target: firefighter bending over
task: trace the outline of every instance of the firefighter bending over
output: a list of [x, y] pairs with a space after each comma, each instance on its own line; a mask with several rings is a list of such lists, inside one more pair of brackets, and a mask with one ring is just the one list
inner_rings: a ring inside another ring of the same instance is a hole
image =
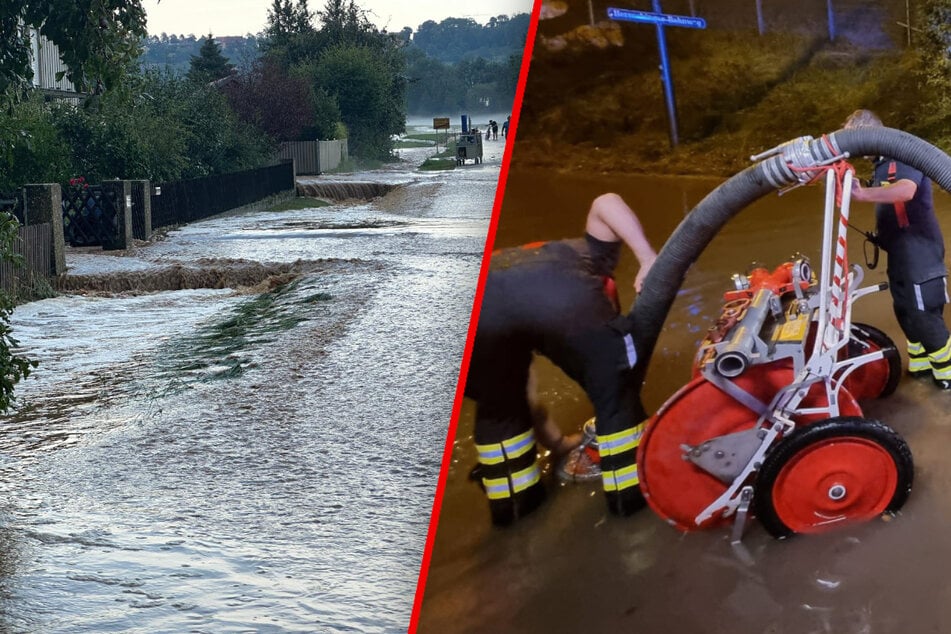
[[535, 398], [530, 373], [533, 353], [543, 354], [583, 388], [594, 405], [603, 484], [609, 509], [615, 514], [628, 515], [645, 506], [638, 485], [636, 453], [645, 416], [631, 374], [638, 359], [625, 315], [620, 315], [612, 278], [624, 243], [632, 250], [640, 265], [633, 287], [638, 291], [656, 255], [634, 213], [617, 194], [605, 194], [594, 199], [587, 217], [585, 238], [538, 243], [497, 251], [491, 260], [464, 394], [476, 402], [475, 436], [481, 480], [487, 494], [492, 522], [504, 526], [535, 509], [545, 499], [536, 452], [533, 422], [542, 433], [539, 441], [561, 453], [575, 443], [551, 433], [553, 425]]

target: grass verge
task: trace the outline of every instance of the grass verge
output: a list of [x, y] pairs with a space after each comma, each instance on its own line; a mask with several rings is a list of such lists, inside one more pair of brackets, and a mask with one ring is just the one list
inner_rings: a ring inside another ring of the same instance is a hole
[[269, 207], [267, 211], [277, 212], [284, 211], [313, 208], [318, 208], [332, 205], [330, 203], [321, 199], [310, 197], [296, 197], [278, 203]]
[[428, 171], [451, 170], [456, 168], [456, 161], [452, 159], [432, 157], [423, 162], [418, 169], [422, 171]]

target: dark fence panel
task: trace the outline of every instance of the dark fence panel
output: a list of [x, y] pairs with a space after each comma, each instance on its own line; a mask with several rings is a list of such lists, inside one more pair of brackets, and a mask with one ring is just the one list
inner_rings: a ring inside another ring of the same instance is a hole
[[87, 187], [64, 186], [62, 190], [62, 204], [65, 241], [72, 246], [91, 246], [106, 245], [113, 241], [118, 227], [116, 195], [114, 191], [108, 191], [99, 186]]
[[46, 280], [54, 276], [51, 268], [52, 226], [48, 223], [32, 225], [19, 227], [19, 238], [14, 247], [14, 253], [22, 257], [21, 265], [16, 265], [5, 261], [0, 263], [0, 286], [5, 291], [12, 294], [17, 294], [21, 288], [30, 288], [34, 279], [41, 277]]
[[205, 218], [258, 201], [283, 191], [293, 190], [295, 186], [292, 162], [286, 162], [272, 166], [251, 170], [182, 181], [154, 183], [153, 187], [161, 190], [160, 195], [151, 194], [152, 227], [156, 228], [186, 223]]
[[25, 224], [25, 219], [23, 203], [22, 190], [17, 190], [13, 192], [0, 192], [0, 212], [7, 212], [16, 217], [21, 224]]
[[136, 180], [131, 182], [131, 190], [133, 211], [132, 215], [132, 221], [133, 237], [142, 240], [149, 240], [151, 229], [151, 216], [150, 211], [146, 212], [145, 203], [149, 201], [150, 192], [148, 190], [147, 181]]

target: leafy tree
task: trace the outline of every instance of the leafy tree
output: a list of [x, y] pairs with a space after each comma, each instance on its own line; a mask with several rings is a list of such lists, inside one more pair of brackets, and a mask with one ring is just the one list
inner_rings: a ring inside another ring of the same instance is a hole
[[340, 44], [323, 53], [313, 70], [315, 84], [334, 96], [340, 108], [341, 117], [349, 132], [349, 145], [352, 153], [365, 158], [386, 159], [392, 152], [391, 136], [405, 130], [405, 113], [403, 109], [403, 82], [398, 77], [394, 79], [394, 66], [397, 62], [368, 47], [348, 44]]
[[198, 56], [192, 56], [188, 76], [191, 81], [198, 83], [206, 83], [226, 77], [233, 72], [234, 67], [222, 54], [220, 45], [215, 40], [210, 32], [201, 47]]
[[62, 147], [73, 148], [72, 169], [92, 182], [110, 178], [145, 178], [157, 181], [177, 180], [259, 166], [271, 156], [270, 143], [262, 133], [239, 121], [218, 91], [170, 74], [151, 71], [135, 79], [134, 94], [110, 93], [105, 94], [98, 109], [77, 108], [67, 104], [55, 104], [52, 117], [59, 131]]
[[313, 89], [314, 119], [312, 125], [302, 131], [301, 140], [330, 140], [348, 138], [347, 129], [341, 118], [340, 110], [336, 97], [323, 88], [316, 87]]
[[[163, 40], [157, 36], [149, 36], [143, 43], [143, 53], [139, 60], [140, 67], [149, 69], [164, 70], [168, 69], [183, 74], [189, 72], [192, 56], [199, 55], [201, 47], [206, 42], [203, 37], [200, 44], [184, 41], [180, 42], [169, 39]], [[250, 33], [243, 36], [227, 36], [215, 38], [223, 56], [229, 63], [246, 71], [260, 56], [258, 38]]]
[[521, 63], [520, 53], [524, 46], [529, 16], [522, 14], [510, 17], [502, 15], [491, 18], [486, 25], [480, 25], [471, 19], [449, 18], [439, 23], [429, 21], [420, 26], [406, 50], [408, 84], [407, 89], [407, 110], [415, 114], [498, 111], [508, 109], [514, 99]]
[[410, 48], [407, 52], [407, 110], [411, 113], [454, 113], [466, 108], [466, 95], [467, 89], [460, 74], [456, 72], [452, 65], [446, 64], [428, 56], [420, 48]]
[[325, 38], [325, 46], [333, 46], [343, 44], [350, 44], [374, 46], [380, 43], [378, 32], [354, 0], [327, 0], [323, 9], [317, 13], [322, 23], [321, 35]]
[[7, 105], [5, 115], [0, 118], [0, 148], [4, 153], [0, 160], [0, 164], [7, 163], [6, 167], [0, 170], [0, 191], [10, 191], [27, 182], [63, 182], [71, 176], [72, 162], [69, 149], [64, 150], [63, 141], [53, 121], [48, 107], [38, 93], [21, 100], [13, 100]]
[[951, 103], [951, 0], [927, 0], [924, 4], [919, 32], [922, 34], [920, 49], [922, 57], [921, 72], [927, 84], [936, 91], [941, 110], [947, 112]]
[[466, 112], [497, 112], [509, 109], [514, 99], [520, 70], [521, 58], [513, 55], [503, 62], [490, 61], [483, 58], [466, 59], [456, 64], [445, 64], [424, 54], [421, 49], [413, 47], [407, 53], [407, 73], [409, 80], [407, 91], [407, 110], [415, 114]]
[[529, 14], [520, 14], [510, 17], [502, 15], [491, 18], [487, 25], [481, 25], [469, 18], [448, 18], [438, 23], [431, 20], [420, 25], [413, 37], [413, 45], [421, 49], [429, 56], [444, 62], [456, 63], [467, 58], [471, 59], [480, 57], [495, 61], [503, 61], [509, 56], [521, 51], [524, 47], [530, 19]]
[[265, 59], [254, 66], [249, 72], [240, 74], [235, 80], [221, 88], [239, 118], [263, 131], [277, 141], [331, 139], [340, 116], [335, 100], [324, 92], [316, 95], [310, 80], [301, 73], [288, 73], [272, 59]]
[[298, 0], [296, 5], [290, 0], [272, 0], [272, 4], [268, 12], [268, 22], [264, 33], [270, 38], [295, 35], [312, 29], [311, 22], [314, 14], [308, 8], [307, 0]]
[[320, 29], [298, 24], [295, 32], [292, 17], [294, 12], [307, 11], [305, 3], [291, 4], [291, 0], [274, 0], [266, 42], [262, 45], [266, 56], [292, 76], [306, 77], [311, 84], [315, 111], [315, 124], [302, 130], [302, 135], [338, 136], [340, 132], [336, 123], [342, 121], [346, 129], [352, 153], [367, 158], [388, 158], [392, 150], [391, 135], [403, 131], [405, 123], [405, 62], [401, 37], [378, 32], [354, 0], [328, 0], [316, 14], [320, 22]]
[[427, 21], [419, 26], [414, 36], [414, 44], [433, 56], [438, 53], [439, 58], [448, 61], [458, 61], [464, 56], [466, 52], [474, 49], [473, 43], [481, 31], [481, 26], [474, 20], [470, 18], [448, 18], [439, 23], [432, 20]]
[[306, 0], [302, 4], [294, 5], [291, 0], [273, 0], [273, 6], [269, 13], [269, 19], [264, 38], [259, 42], [261, 52], [287, 71], [296, 66], [309, 64], [327, 46], [312, 22], [316, 14], [307, 8]]
[[146, 16], [140, 0], [4, 0], [0, 6], [0, 92], [6, 92], [11, 85], [25, 83], [32, 78], [30, 59], [29, 28], [33, 27], [59, 47], [62, 59], [69, 69], [65, 76], [81, 91], [101, 92], [118, 84], [140, 52], [140, 43], [146, 34]]

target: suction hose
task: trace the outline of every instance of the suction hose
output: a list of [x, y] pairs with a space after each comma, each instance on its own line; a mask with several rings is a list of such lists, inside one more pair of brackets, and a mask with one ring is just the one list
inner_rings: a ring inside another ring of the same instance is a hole
[[845, 153], [852, 157], [863, 156], [886, 156], [915, 167], [947, 191], [951, 191], [951, 157], [922, 139], [898, 130], [884, 127], [864, 127], [838, 131], [819, 139], [801, 137], [775, 148], [775, 153], [725, 181], [707, 196], [687, 215], [664, 245], [644, 282], [643, 289], [628, 316], [639, 361], [634, 377], [639, 397], [647, 367], [667, 316], [688, 269], [728, 220], [762, 196], [789, 185], [807, 182], [816, 175], [821, 164]]

